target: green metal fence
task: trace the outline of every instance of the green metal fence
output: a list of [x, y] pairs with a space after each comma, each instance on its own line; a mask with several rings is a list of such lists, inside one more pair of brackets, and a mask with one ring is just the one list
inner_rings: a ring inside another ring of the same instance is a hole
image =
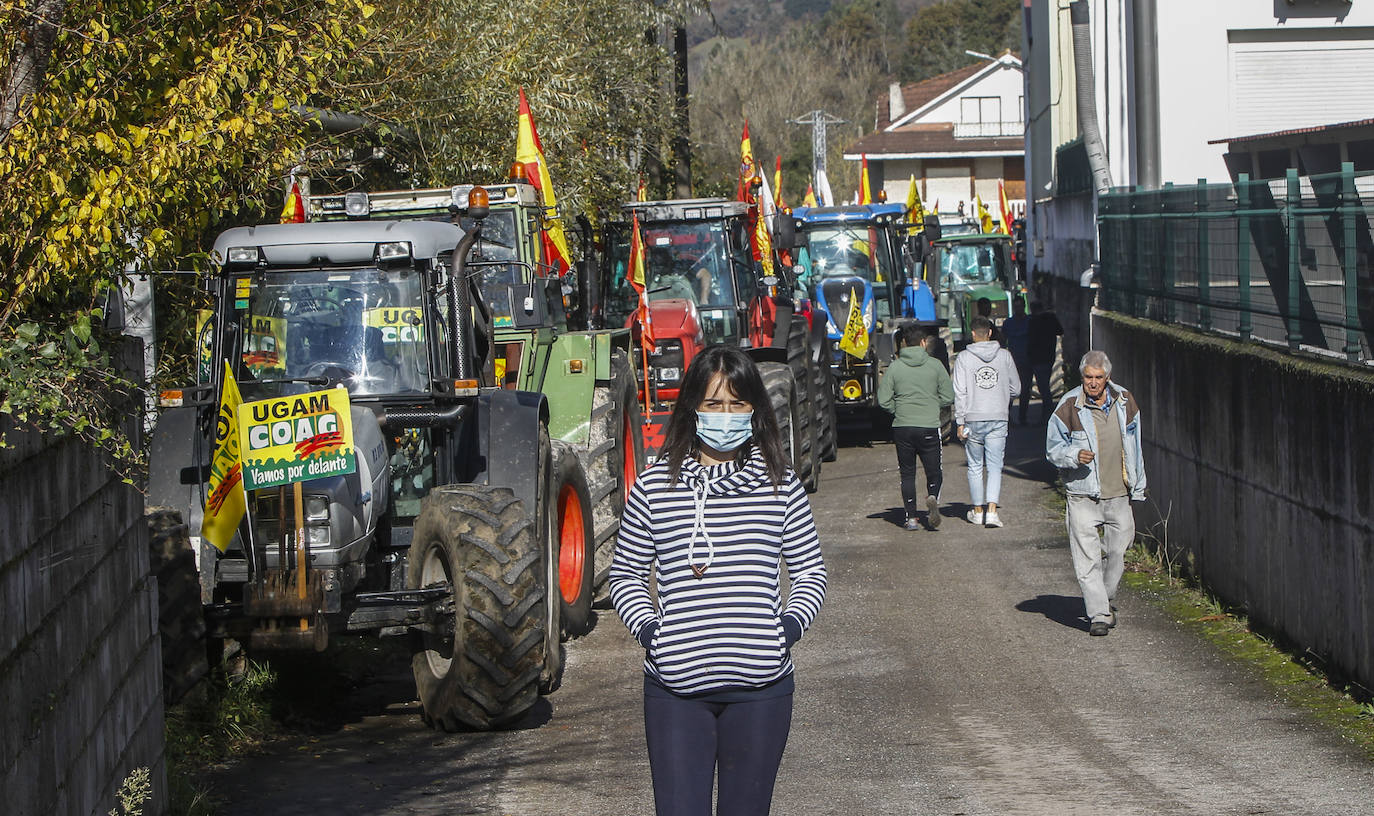
[[1130, 315], [1200, 328], [1344, 357], [1352, 362], [1371, 363], [1371, 340], [1374, 336], [1374, 233], [1370, 233], [1374, 204], [1374, 173], [1356, 173], [1349, 162], [1337, 173], [1301, 176], [1291, 168], [1284, 179], [1252, 181], [1243, 173], [1237, 183], [1170, 186], [1152, 190], [1119, 190], [1100, 196], [1099, 207], [1102, 307]]

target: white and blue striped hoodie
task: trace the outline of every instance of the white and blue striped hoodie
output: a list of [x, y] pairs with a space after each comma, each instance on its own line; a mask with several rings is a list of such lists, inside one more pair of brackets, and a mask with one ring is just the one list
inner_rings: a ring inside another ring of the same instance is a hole
[[[826, 572], [809, 503], [794, 473], [789, 470], [783, 483], [775, 488], [757, 448], [741, 467], [732, 462], [707, 468], [690, 459], [683, 461], [679, 481], [672, 485], [665, 459], [646, 469], [633, 486], [626, 505], [610, 573], [610, 595], [624, 624], [646, 649], [645, 671], [650, 680], [679, 695], [762, 688], [792, 674], [791, 646], [819, 613], [826, 589]], [[785, 561], [791, 585], [785, 607], [780, 594], [780, 565]], [[649, 572], [654, 565], [659, 607], [650, 598]], [[706, 569], [697, 578], [691, 565]]]

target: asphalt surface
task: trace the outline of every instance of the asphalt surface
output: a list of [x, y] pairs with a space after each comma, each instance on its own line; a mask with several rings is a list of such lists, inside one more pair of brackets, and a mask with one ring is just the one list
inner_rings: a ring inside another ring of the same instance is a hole
[[[894, 448], [850, 442], [823, 471], [821, 491], [811, 496], [831, 580], [819, 621], [794, 650], [798, 671], [793, 728], [775, 794], [773, 814], [1374, 814], [1374, 763], [1302, 712], [1286, 707], [1254, 671], [1229, 661], [1144, 600], [1122, 589], [1118, 627], [1107, 638], [1088, 637], [1039, 427], [1012, 427], [1003, 492], [1003, 529], [976, 528], [963, 520], [969, 494], [959, 445], [946, 446], [943, 523], [937, 532], [902, 530]], [[317, 733], [279, 740], [265, 754], [216, 769], [208, 777], [225, 814], [509, 814], [520, 816], [652, 814], [653, 803], [642, 729], [640, 651], [611, 611], [603, 611], [594, 632], [568, 645], [565, 683], [512, 731], [446, 735], [424, 729], [404, 662], [338, 701], [335, 720]]]

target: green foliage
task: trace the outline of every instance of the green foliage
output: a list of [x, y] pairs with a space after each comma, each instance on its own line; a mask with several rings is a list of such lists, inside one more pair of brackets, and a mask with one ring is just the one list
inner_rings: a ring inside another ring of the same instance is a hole
[[901, 79], [905, 82], [918, 81], [968, 65], [973, 58], [964, 53], [966, 49], [994, 55], [1008, 49], [1018, 53], [1021, 47], [1022, 19], [1022, 3], [1018, 0], [948, 0], [922, 9], [912, 17], [906, 28], [906, 58], [901, 67]]
[[694, 50], [692, 129], [694, 190], [697, 195], [735, 195], [743, 120], [749, 121], [754, 157], [767, 172], [772, 170], [775, 155], [784, 156], [784, 196], [791, 205], [799, 204], [811, 176], [811, 129], [788, 121], [820, 108], [849, 122], [828, 128], [827, 170], [836, 196], [857, 188], [859, 169], [841, 157], [844, 149], [873, 124], [873, 100], [885, 81], [866, 44], [828, 38], [821, 26], [794, 26], [785, 33], [758, 41], [720, 38], [703, 43]]
[[[0, 132], [0, 209], [6, 228], [0, 232], [0, 348], [10, 352], [0, 370], [1, 410], [18, 422], [57, 431], [72, 429], [101, 442], [114, 441], [123, 457], [130, 449], [93, 391], [100, 386], [123, 386], [96, 338], [93, 305], [132, 262], [151, 269], [197, 255], [205, 230], [219, 219], [260, 215], [265, 194], [304, 145], [303, 123], [285, 113], [290, 105], [308, 100], [348, 54], [372, 10], [363, 0], [245, 0], [236, 3], [151, 0], [93, 0], [67, 4], [43, 81], [22, 103], [12, 127]], [[27, 1], [0, 0], [0, 47], [12, 56], [29, 47]], [[36, 353], [16, 361], [14, 353], [32, 348]]]
[[123, 781], [116, 795], [119, 805], [109, 811], [109, 816], [142, 816], [144, 803], [151, 797], [152, 789], [149, 768], [141, 767], [133, 770]]
[[[390, 145], [411, 184], [435, 185], [504, 179], [515, 156], [518, 88], [524, 86], [550, 167], [555, 189], [565, 215], [588, 213], [623, 200], [634, 190], [644, 158], [664, 155], [671, 128], [670, 62], [661, 35], [646, 41], [646, 32], [661, 32], [689, 3], [624, 3], [617, 0], [403, 0], [380, 7], [375, 28], [388, 36], [372, 38], [362, 50], [367, 59], [341, 76], [333, 103], [340, 109], [357, 111], [414, 136], [413, 143]], [[359, 169], [329, 165], [337, 156], [319, 152], [306, 161], [311, 170], [334, 176], [336, 186], [355, 186], [365, 181]]]
[[101, 309], [91, 307], [71, 312], [48, 322], [26, 321], [0, 337], [0, 414], [7, 415], [15, 424], [57, 433], [71, 433], [109, 454], [118, 473], [131, 480], [141, 458], [120, 426], [130, 414], [130, 406], [141, 403], [133, 383], [120, 376], [110, 354], [119, 339], [108, 337], [100, 325]]

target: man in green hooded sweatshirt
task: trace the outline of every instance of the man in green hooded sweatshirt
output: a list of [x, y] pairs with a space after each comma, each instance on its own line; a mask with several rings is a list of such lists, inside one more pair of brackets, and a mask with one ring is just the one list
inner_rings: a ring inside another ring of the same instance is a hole
[[920, 525], [917, 515], [918, 501], [915, 486], [916, 461], [918, 456], [926, 478], [926, 523], [932, 531], [940, 524], [939, 498], [942, 481], [940, 417], [942, 407], [953, 405], [954, 395], [950, 375], [943, 365], [924, 350], [929, 334], [925, 328], [915, 325], [905, 325], [900, 332], [900, 351], [881, 378], [878, 389], [878, 405], [893, 415], [893, 436], [899, 465], [901, 489], [905, 512], [905, 530], [916, 531]]

